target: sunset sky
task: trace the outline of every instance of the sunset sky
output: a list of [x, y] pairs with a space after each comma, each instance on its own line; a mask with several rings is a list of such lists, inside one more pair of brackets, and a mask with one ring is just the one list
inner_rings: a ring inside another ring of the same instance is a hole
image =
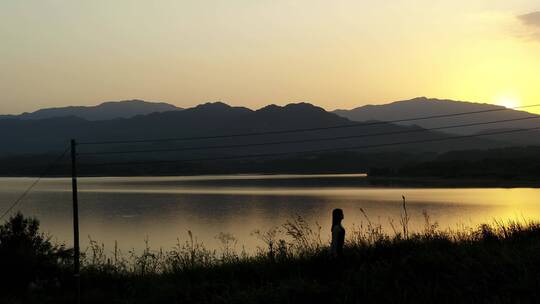
[[[269, 103], [282, 104], [303, 101], [314, 103], [328, 109], [349, 108], [423, 96], [483, 102], [514, 106], [540, 103], [540, 2], [536, 0], [459, 0], [445, 1], [423, 0], [362, 1], [276, 0], [218, 0], [214, 1], [144, 0], [0, 0], [0, 114], [15, 113], [46, 107], [72, 105], [93, 105], [107, 100], [141, 99], [167, 102], [186, 107], [209, 101], [221, 100], [230, 104], [258, 108]], [[530, 111], [540, 113], [540, 107]]]

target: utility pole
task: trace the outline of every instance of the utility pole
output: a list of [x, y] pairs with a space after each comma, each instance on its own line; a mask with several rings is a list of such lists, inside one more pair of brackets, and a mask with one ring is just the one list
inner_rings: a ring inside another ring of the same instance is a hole
[[72, 189], [73, 211], [73, 221], [74, 243], [74, 275], [76, 298], [75, 303], [80, 304], [81, 300], [80, 275], [80, 258], [79, 235], [79, 229], [78, 206], [78, 200], [77, 177], [77, 162], [76, 164], [77, 156], [76, 147], [77, 145], [75, 139], [71, 139], [71, 160], [72, 166], [71, 170], [72, 176]]

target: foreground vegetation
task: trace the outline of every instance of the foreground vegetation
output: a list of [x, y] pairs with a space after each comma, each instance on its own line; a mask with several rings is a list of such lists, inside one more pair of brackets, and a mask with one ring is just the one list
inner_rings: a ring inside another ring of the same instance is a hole
[[[534, 303], [540, 294], [540, 223], [497, 222], [469, 229], [442, 230], [425, 215], [425, 229], [420, 232], [408, 232], [408, 216], [405, 212], [390, 235], [384, 233], [380, 225], [370, 221], [367, 214], [363, 223], [348, 231], [344, 259], [332, 260], [329, 256], [326, 243], [321, 240], [320, 228], [311, 226], [299, 217], [269, 231], [253, 233], [266, 244], [255, 256], [235, 251], [236, 241], [233, 236], [225, 234], [218, 236], [224, 246], [219, 252], [207, 250], [189, 234], [188, 240], [168, 251], [146, 249], [140, 255], [133, 252], [125, 254], [113, 249], [110, 254], [99, 243], [93, 242], [83, 254], [82, 289], [83, 303], [371, 303]], [[71, 250], [54, 244], [38, 231], [39, 222], [17, 214], [0, 227], [0, 265], [3, 282], [0, 286], [0, 303], [72, 303], [73, 278], [71, 272]]]

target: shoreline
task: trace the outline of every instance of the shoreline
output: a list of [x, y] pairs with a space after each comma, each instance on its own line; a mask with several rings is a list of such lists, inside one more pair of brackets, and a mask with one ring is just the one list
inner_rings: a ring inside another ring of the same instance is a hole
[[[409, 188], [540, 188], [540, 179], [517, 179], [513, 180], [503, 179], [475, 178], [452, 178], [430, 177], [403, 177], [395, 176], [381, 177], [379, 176], [371, 177], [364, 173], [315, 173], [311, 174], [291, 173], [276, 174], [260, 173], [241, 173], [237, 174], [213, 174], [191, 175], [117, 175], [113, 176], [103, 175], [93, 175], [77, 176], [81, 179], [90, 178], [180, 178], [198, 178], [204, 182], [206, 176], [210, 180], [238, 180], [263, 181], [271, 184], [280, 181], [315, 181], [315, 183], [302, 185], [306, 187], [323, 187], [321, 188], [333, 187], [337, 188], [344, 187]], [[12, 175], [8, 176], [0, 175], [0, 179], [34, 179], [39, 176], [17, 176]], [[71, 178], [71, 176], [63, 175], [44, 177], [41, 179], [62, 179]], [[324, 180], [332, 180], [331, 185], [325, 185]], [[320, 179], [318, 184], [316, 179]], [[284, 187], [281, 183], [279, 186]]]
[[[264, 244], [255, 254], [248, 254], [235, 250], [235, 239], [225, 234], [221, 235], [223, 250], [219, 252], [209, 250], [195, 238], [179, 244], [171, 250], [153, 249], [148, 247], [141, 253], [124, 253], [116, 249], [111, 251], [94, 241], [81, 261], [81, 281], [84, 285], [82, 294], [84, 303], [317, 303], [321, 301], [330, 303], [513, 303], [507, 299], [517, 299], [516, 303], [535, 303], [540, 285], [537, 279], [539, 260], [538, 256], [540, 224], [535, 221], [482, 224], [475, 228], [460, 230], [442, 230], [426, 216], [426, 227], [420, 232], [410, 232], [407, 220], [392, 234], [384, 233], [376, 223], [370, 223], [355, 230], [349, 230], [342, 258], [336, 259], [329, 255], [329, 244], [300, 219], [285, 223], [277, 233], [264, 233], [258, 234]], [[32, 303], [72, 303], [73, 269], [70, 263], [69, 247], [54, 247], [47, 252], [38, 252], [37, 257], [30, 256], [35, 266], [26, 272], [14, 272], [25, 267], [29, 257], [14, 255], [2, 265], [12, 273], [18, 273], [18, 289], [4, 289], [0, 297], [1, 303], [23, 303], [27, 300]], [[6, 247], [5, 250], [15, 251], [16, 247]], [[40, 244], [48, 245], [49, 240], [42, 240]]]

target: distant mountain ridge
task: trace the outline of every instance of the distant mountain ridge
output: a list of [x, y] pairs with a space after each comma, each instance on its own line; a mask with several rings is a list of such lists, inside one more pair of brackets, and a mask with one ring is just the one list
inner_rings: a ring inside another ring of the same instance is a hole
[[0, 119], [10, 118], [15, 119], [32, 120], [74, 116], [87, 120], [93, 121], [100, 120], [107, 120], [121, 118], [130, 118], [139, 115], [145, 115], [157, 112], [176, 111], [183, 109], [170, 104], [162, 102], [151, 102], [134, 99], [136, 100], [114, 101], [105, 102], [95, 106], [73, 106], [41, 109], [34, 112], [17, 115], [0, 115]]
[[[498, 121], [516, 119], [531, 117], [538, 117], [539, 119], [531, 119], [492, 124], [481, 125], [458, 128], [445, 129], [444, 132], [465, 135], [484, 133], [490, 130], [513, 129], [519, 129], [540, 127], [540, 116], [532, 113], [505, 108], [497, 105], [438, 99], [422, 97], [418, 97], [410, 100], [399, 101], [380, 105], [368, 105], [348, 110], [336, 110], [332, 112], [336, 114], [354, 121], [364, 121], [369, 120], [392, 121], [403, 119], [415, 118], [481, 111], [492, 111], [490, 112], [480, 113], [441, 118], [398, 122], [399, 125], [416, 125], [425, 128], [432, 128], [437, 127]], [[527, 142], [517, 140], [509, 140], [515, 143], [540, 144], [540, 132], [526, 132], [519, 135], [520, 138], [524, 138], [523, 134], [527, 134]], [[504, 139], [517, 136], [517, 135], [503, 135]], [[535, 134], [537, 138], [531, 137], [531, 134]]]
[[[227, 156], [250, 153], [277, 153], [297, 151], [338, 149], [342, 147], [384, 145], [380, 150], [419, 151], [447, 151], [461, 147], [471, 148], [496, 147], [504, 144], [479, 138], [456, 141], [439, 141], [417, 145], [409, 145], [387, 146], [388, 143], [397, 142], [442, 139], [450, 136], [441, 132], [423, 132], [419, 126], [400, 126], [392, 124], [372, 124], [368, 123], [364, 126], [308, 103], [289, 104], [285, 106], [270, 105], [255, 111], [244, 107], [235, 107], [220, 102], [204, 104], [179, 111], [170, 111], [137, 116], [125, 119], [90, 121], [74, 116], [35, 120], [9, 119], [0, 120], [0, 133], [5, 134], [3, 140], [5, 145], [0, 146], [0, 155], [10, 155], [40, 153], [57, 150], [63, 147], [71, 137], [81, 141], [119, 141], [162, 138], [213, 136], [312, 128], [323, 128], [316, 131], [227, 138], [216, 140], [203, 140], [180, 142], [167, 142], [158, 145], [153, 143], [127, 146], [131, 149], [169, 148], [201, 146], [243, 145], [249, 143], [279, 142], [281, 144], [263, 145], [251, 147], [206, 149], [172, 152], [164, 157], [202, 157]], [[86, 146], [85, 150], [96, 152], [127, 147]], [[341, 128], [334, 127], [355, 124], [355, 127]], [[362, 135], [392, 133], [388, 135], [364, 136]], [[302, 139], [300, 143], [288, 142]], [[320, 137], [328, 139], [319, 141]]]
[[[520, 111], [508, 110], [438, 119], [419, 120], [394, 124], [371, 124], [375, 121], [383, 121], [478, 111], [503, 109], [499, 106], [433, 99], [423, 97], [384, 105], [366, 106], [350, 110], [341, 110], [330, 112], [309, 103], [295, 103], [284, 106], [270, 105], [257, 110], [241, 107], [234, 107], [221, 102], [207, 103], [181, 110], [175, 106], [163, 103], [152, 103], [138, 100], [106, 103], [93, 107], [70, 107], [40, 110], [15, 119], [0, 119], [0, 131], [4, 144], [0, 148], [0, 156], [43, 153], [56, 151], [72, 138], [82, 141], [118, 141], [163, 138], [211, 136], [244, 133], [270, 132], [294, 129], [317, 128], [315, 132], [283, 133], [262, 136], [225, 138], [219, 141], [204, 140], [181, 143], [164, 143], [166, 147], [186, 146], [229, 145], [263, 142], [284, 142], [279, 144], [231, 149], [192, 150], [175, 154], [178, 156], [228, 156], [243, 153], [258, 153], [329, 149], [344, 147], [373, 146], [384, 146], [373, 150], [420, 152], [440, 152], [454, 150], [493, 148], [512, 145], [540, 145], [540, 132], [521, 132], [454, 140], [438, 140], [457, 135], [484, 134], [495, 131], [534, 127], [540, 126], [540, 120], [526, 120], [509, 123], [484, 125], [467, 128], [454, 128], [431, 131], [423, 130], [429, 128], [487, 121], [494, 121], [532, 116], [533, 114]], [[423, 144], [393, 146], [392, 142], [419, 141]], [[336, 126], [357, 125], [360, 121], [359, 127], [335, 128]], [[308, 140], [301, 143], [288, 142], [297, 139]], [[103, 146], [94, 149], [103, 150], [109, 147]], [[311, 139], [326, 138], [320, 142]], [[375, 137], [368, 134], [380, 134]]]

